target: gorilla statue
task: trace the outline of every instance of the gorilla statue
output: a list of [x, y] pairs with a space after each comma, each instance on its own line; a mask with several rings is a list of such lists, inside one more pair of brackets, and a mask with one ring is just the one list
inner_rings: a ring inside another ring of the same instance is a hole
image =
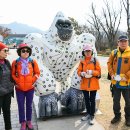
[[[53, 22], [48, 31], [46, 31], [42, 34], [35, 33], [31, 33], [25, 36], [24, 43], [27, 43], [32, 49], [32, 58], [36, 59], [38, 63], [40, 70], [40, 76], [39, 78], [34, 85], [35, 87], [35, 94], [38, 96], [35, 96], [34, 101], [36, 107], [37, 106], [38, 107], [37, 112], [39, 118], [43, 118], [60, 115], [61, 111], [61, 108], [65, 108], [69, 109], [72, 113], [79, 112], [83, 111], [85, 107], [84, 102], [82, 91], [79, 90], [80, 82], [80, 77], [78, 77], [76, 69], [79, 62], [82, 58], [82, 49], [84, 45], [89, 44], [93, 47], [93, 53], [96, 57], [98, 55], [97, 54], [95, 46], [95, 38], [92, 34], [88, 33], [84, 33], [80, 35], [76, 35], [72, 24], [68, 17], [65, 17], [63, 13], [62, 12], [58, 12], [55, 17]], [[40, 101], [35, 101], [36, 97]]]

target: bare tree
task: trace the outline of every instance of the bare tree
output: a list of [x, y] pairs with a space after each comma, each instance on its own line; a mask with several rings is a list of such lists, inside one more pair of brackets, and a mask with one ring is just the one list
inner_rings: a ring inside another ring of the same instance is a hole
[[83, 32], [82, 28], [83, 27], [79, 25], [79, 24], [74, 18], [70, 17], [69, 18], [71, 21], [75, 31], [77, 35], [79, 35]]
[[130, 1], [128, 0], [121, 0], [123, 5], [126, 12], [127, 22], [127, 30], [129, 38], [130, 40]]
[[5, 28], [7, 27], [0, 26], [0, 35], [4, 36], [2, 37], [5, 38], [11, 33], [11, 29]]
[[122, 6], [119, 12], [117, 13], [112, 6], [111, 7], [107, 0], [104, 0], [105, 7], [103, 8], [102, 9], [102, 14], [101, 16], [103, 17], [99, 17], [96, 13], [95, 7], [94, 7], [92, 3], [92, 15], [90, 15], [90, 17], [92, 21], [88, 20], [89, 23], [95, 27], [95, 28], [98, 32], [99, 34], [99, 38], [102, 33], [103, 31], [106, 36], [108, 40], [109, 46], [112, 50], [113, 49], [115, 41], [115, 39], [117, 32], [118, 31], [121, 20]]
[[94, 35], [96, 36], [96, 46], [99, 51], [101, 47], [101, 45], [102, 33], [102, 29], [98, 19], [99, 19], [97, 15], [96, 16], [95, 8], [93, 4], [93, 2], [91, 6], [92, 15], [89, 15], [90, 19], [86, 19], [88, 23], [92, 25], [95, 31]]

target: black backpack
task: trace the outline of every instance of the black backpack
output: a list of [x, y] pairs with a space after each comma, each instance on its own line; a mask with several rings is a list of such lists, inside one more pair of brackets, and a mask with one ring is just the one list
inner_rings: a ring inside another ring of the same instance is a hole
[[[114, 61], [115, 56], [116, 58], [117, 52], [118, 50], [116, 48], [114, 51], [114, 55], [113, 59]], [[111, 77], [108, 71], [107, 79], [110, 80], [111, 80]], [[113, 60], [112, 63], [113, 64]]]

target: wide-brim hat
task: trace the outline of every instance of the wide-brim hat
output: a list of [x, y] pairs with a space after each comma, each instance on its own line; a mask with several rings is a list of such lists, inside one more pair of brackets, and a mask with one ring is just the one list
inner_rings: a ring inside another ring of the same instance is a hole
[[30, 51], [29, 56], [31, 56], [32, 52], [32, 51], [31, 47], [27, 46], [29, 45], [25, 43], [21, 43], [21, 45], [20, 43], [17, 49], [17, 52], [20, 57], [21, 53], [21, 50], [24, 48], [28, 48]]

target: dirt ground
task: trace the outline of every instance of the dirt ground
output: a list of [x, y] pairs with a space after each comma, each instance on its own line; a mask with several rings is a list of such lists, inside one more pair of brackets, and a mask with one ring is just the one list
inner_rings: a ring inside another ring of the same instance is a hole
[[100, 115], [96, 115], [96, 120], [101, 124], [104, 126], [105, 130], [130, 130], [130, 127], [128, 127], [125, 125], [124, 110], [124, 100], [125, 99], [121, 98], [121, 109], [122, 117], [121, 122], [118, 123], [113, 125], [110, 122], [113, 117], [114, 117], [113, 112], [113, 102], [109, 86], [110, 86], [110, 82], [107, 79], [107, 69], [106, 67], [102, 67], [102, 78], [100, 80], [100, 88], [99, 92], [101, 97], [100, 105], [99, 107], [100, 111], [104, 114]]

